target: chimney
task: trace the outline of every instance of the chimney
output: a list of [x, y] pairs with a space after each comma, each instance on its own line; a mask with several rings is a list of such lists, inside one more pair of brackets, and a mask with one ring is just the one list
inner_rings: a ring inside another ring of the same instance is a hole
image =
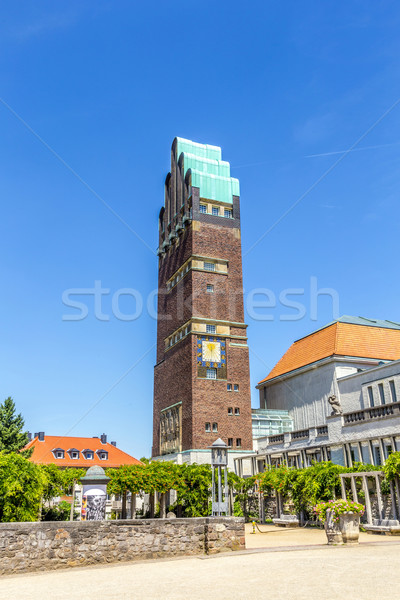
[[112, 444], [115, 448], [117, 445], [116, 441], [111, 441], [111, 446]]
[[39, 434], [38, 433], [34, 433], [34, 438], [37, 438]]
[[107, 442], [107, 435], [103, 433], [100, 437], [101, 442], [102, 444], [106, 444]]
[[27, 433], [28, 439], [28, 441], [31, 441], [32, 439], [32, 433], [28, 431]]
[[40, 432], [39, 431], [38, 436], [39, 441], [43, 442], [45, 437], [45, 432]]

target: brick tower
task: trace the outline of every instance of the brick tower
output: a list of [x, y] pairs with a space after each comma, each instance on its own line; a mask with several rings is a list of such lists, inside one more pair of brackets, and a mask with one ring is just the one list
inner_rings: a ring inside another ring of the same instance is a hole
[[153, 443], [153, 457], [187, 451], [196, 454], [184, 460], [200, 462], [199, 455], [220, 436], [234, 452], [252, 451], [251, 405], [249, 368], [249, 353], [244, 320], [240, 222], [239, 181], [230, 177], [230, 164], [221, 160], [221, 148], [200, 144], [176, 137], [171, 150], [171, 171], [165, 180], [165, 204], [159, 214], [159, 249], [157, 351], [154, 382]]

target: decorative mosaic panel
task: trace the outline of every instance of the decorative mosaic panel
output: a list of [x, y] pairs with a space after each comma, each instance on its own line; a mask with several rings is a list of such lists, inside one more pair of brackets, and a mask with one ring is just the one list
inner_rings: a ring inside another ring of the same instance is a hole
[[160, 452], [162, 455], [181, 451], [181, 406], [180, 404], [161, 411], [160, 418]]

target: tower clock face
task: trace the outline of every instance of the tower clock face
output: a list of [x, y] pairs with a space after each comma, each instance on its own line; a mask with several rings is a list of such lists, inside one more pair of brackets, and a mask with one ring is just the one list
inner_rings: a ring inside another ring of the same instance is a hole
[[202, 341], [202, 360], [205, 362], [213, 362], [219, 363], [221, 360], [221, 346], [220, 342], [208, 340]]

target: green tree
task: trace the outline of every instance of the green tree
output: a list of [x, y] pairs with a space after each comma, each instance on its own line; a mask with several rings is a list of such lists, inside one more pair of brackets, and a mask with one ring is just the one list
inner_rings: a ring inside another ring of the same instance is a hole
[[[18, 452], [22, 450], [29, 440], [27, 432], [23, 432], [24, 424], [24, 420], [21, 414], [16, 414], [15, 404], [12, 398], [8, 396], [0, 407], [0, 452]], [[26, 458], [30, 457], [34, 449], [29, 449], [22, 452]]]
[[45, 484], [43, 490], [43, 500], [49, 502], [54, 498], [61, 496], [64, 492], [65, 485], [64, 478], [64, 473], [62, 469], [54, 464], [48, 464], [40, 465], [44, 478]]
[[379, 467], [385, 474], [387, 480], [389, 481], [394, 480], [396, 476], [400, 475], [400, 452], [392, 452], [386, 461], [385, 465], [383, 467]]
[[19, 453], [14, 453], [0, 452], [0, 522], [6, 522], [29, 521], [37, 521], [39, 517], [39, 511], [41, 506], [41, 502], [47, 483], [46, 476], [41, 467], [30, 461]]
[[229, 487], [235, 490], [234, 507], [233, 506], [234, 516], [244, 516], [246, 521], [253, 520], [258, 520], [259, 516], [259, 506], [258, 494], [255, 492], [256, 476], [242, 478], [229, 471], [228, 473], [228, 479]]
[[[47, 508], [42, 508], [42, 521], [66, 521], [70, 520], [70, 514], [71, 508], [69, 502], [65, 501], [60, 501], [58, 505]], [[77, 519], [79, 515], [78, 511], [74, 511], [73, 520]]]
[[184, 517], [201, 517], [210, 515], [211, 485], [212, 479], [211, 466], [206, 464], [200, 465], [195, 463], [191, 465], [184, 464], [182, 465], [175, 465], [177, 468], [175, 472], [175, 482], [171, 487], [177, 491], [177, 506], [182, 506]]

